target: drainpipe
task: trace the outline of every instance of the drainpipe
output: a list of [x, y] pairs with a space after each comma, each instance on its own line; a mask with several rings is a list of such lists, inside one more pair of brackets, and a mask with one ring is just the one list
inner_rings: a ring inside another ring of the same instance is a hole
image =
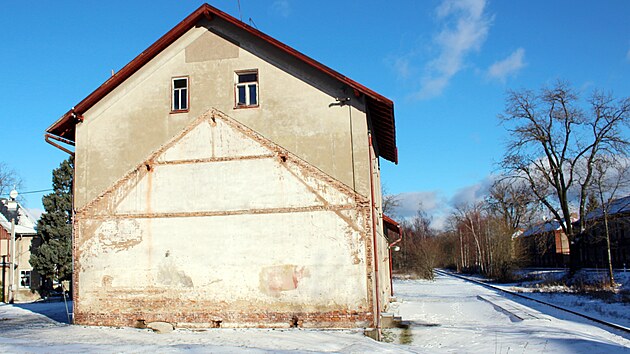
[[390, 278], [390, 288], [391, 296], [394, 296], [393, 285], [393, 269], [392, 252], [392, 248], [402, 241], [403, 237], [403, 234], [402, 229], [399, 224], [398, 228], [399, 234], [399, 239], [389, 244], [388, 251], [389, 249], [389, 258]]
[[74, 152], [50, 140], [51, 139], [73, 146], [76, 144], [72, 141], [49, 133], [45, 133], [45, 141], [57, 148], [67, 153], [72, 156], [74, 156]]
[[373, 235], [373, 249], [374, 271], [375, 296], [376, 306], [375, 323], [378, 334], [378, 339], [381, 340], [381, 334], [380, 301], [379, 294], [380, 288], [379, 288], [378, 265], [377, 240], [376, 219], [375, 208], [374, 185], [373, 175], [374, 169], [372, 159], [372, 135], [368, 133], [369, 147], [370, 175], [371, 208], [372, 213]]

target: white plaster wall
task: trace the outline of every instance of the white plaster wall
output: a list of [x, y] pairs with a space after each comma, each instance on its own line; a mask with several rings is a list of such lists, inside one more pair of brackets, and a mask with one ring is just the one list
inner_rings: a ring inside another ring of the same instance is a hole
[[193, 304], [203, 304], [203, 310], [220, 318], [226, 311], [311, 312], [370, 312], [367, 258], [367, 245], [370, 241], [367, 200], [333, 179], [227, 117], [206, 114], [154, 154], [142, 165], [97, 201], [87, 206], [77, 214], [76, 256], [75, 271], [78, 278], [78, 294], [74, 309], [79, 315], [121, 313], [125, 316], [158, 316], [163, 312], [192, 311]]
[[[105, 311], [99, 295], [105, 285], [111, 287], [108, 296], [116, 293], [120, 300], [117, 304], [125, 308], [129, 299], [127, 290], [160, 289], [177, 290], [177, 299], [229, 303], [244, 301], [270, 311], [278, 311], [277, 305], [292, 305], [295, 309], [316, 311], [366, 308], [366, 271], [364, 262], [355, 263], [356, 255], [365, 255], [364, 243], [360, 236], [349, 231], [347, 226], [332, 212], [310, 212], [303, 213], [156, 219], [127, 219], [123, 222], [107, 221], [95, 229], [98, 237], [84, 243], [81, 259], [81, 310], [99, 312]], [[137, 244], [126, 249], [108, 241], [116, 233], [120, 233], [124, 223], [133, 224], [139, 231]], [[147, 291], [146, 297], [151, 297], [151, 292]]]

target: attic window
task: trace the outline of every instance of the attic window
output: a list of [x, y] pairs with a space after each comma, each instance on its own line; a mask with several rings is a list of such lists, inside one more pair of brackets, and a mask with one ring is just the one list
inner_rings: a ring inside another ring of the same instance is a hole
[[172, 79], [172, 112], [184, 112], [188, 111], [189, 102], [188, 93], [188, 77], [177, 77]]
[[259, 105], [258, 94], [258, 71], [255, 70], [248, 71], [236, 72], [235, 95], [236, 108], [255, 107]]

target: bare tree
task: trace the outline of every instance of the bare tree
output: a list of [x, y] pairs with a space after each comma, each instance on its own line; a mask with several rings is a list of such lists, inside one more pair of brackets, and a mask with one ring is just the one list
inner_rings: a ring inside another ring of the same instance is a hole
[[[512, 271], [516, 264], [512, 244], [513, 229], [507, 226], [502, 215], [494, 214], [487, 201], [474, 203], [462, 204], [455, 207], [449, 219], [451, 229], [441, 235], [446, 237], [440, 237], [440, 241], [456, 246], [458, 251], [457, 262], [457, 268], [463, 271], [475, 271], [498, 280], [507, 280], [512, 278]], [[442, 252], [449, 259], [453, 259], [453, 252]]]
[[464, 242], [464, 237], [472, 238], [473, 245], [476, 252], [475, 257], [475, 264], [481, 273], [486, 273], [490, 255], [488, 254], [483, 237], [483, 229], [484, 217], [483, 212], [484, 206], [482, 202], [457, 205], [453, 213], [453, 219], [456, 223], [457, 230], [461, 234], [460, 239]]
[[399, 194], [390, 194], [387, 186], [383, 185], [382, 188], [382, 203], [383, 213], [390, 216], [394, 216], [397, 210], [401, 203]]
[[426, 279], [433, 279], [433, 269], [436, 265], [437, 258], [436, 245], [434, 238], [435, 231], [430, 227], [431, 219], [422, 208], [421, 203], [416, 214], [412, 219], [406, 219], [401, 222], [401, 226], [403, 230], [404, 236], [400, 244], [401, 252], [396, 252], [393, 264], [395, 269], [413, 273], [417, 276]]
[[520, 181], [505, 177], [495, 180], [490, 189], [488, 197], [486, 201], [491, 212], [502, 219], [505, 228], [513, 234], [518, 228], [530, 223], [537, 210], [536, 206], [538, 203], [536, 199], [531, 193], [528, 186]]
[[11, 190], [15, 188], [18, 189], [22, 186], [22, 180], [18, 175], [15, 170], [11, 169], [6, 163], [0, 162], [0, 196], [4, 196], [8, 195]]
[[611, 250], [611, 241], [609, 223], [611, 208], [613, 200], [619, 197], [618, 192], [623, 191], [630, 185], [630, 162], [628, 159], [618, 158], [614, 156], [602, 156], [594, 161], [593, 178], [594, 182], [592, 186], [593, 194], [598, 200], [600, 206], [599, 211], [595, 210], [590, 213], [591, 217], [586, 217], [587, 221], [596, 221], [599, 219], [603, 222], [604, 230], [603, 238], [605, 239], [606, 245], [609, 281], [611, 286], [614, 287], [615, 283]]
[[[559, 82], [553, 87], [542, 89], [539, 94], [529, 91], [509, 91], [504, 114], [499, 117], [512, 135], [501, 165], [507, 175], [526, 182], [532, 194], [559, 222], [563, 230], [572, 244], [578, 232], [584, 231], [584, 221], [586, 200], [592, 180], [595, 161], [601, 154], [608, 154], [626, 156], [629, 143], [627, 137], [622, 134], [622, 128], [628, 125], [630, 118], [630, 98], [616, 100], [611, 95], [595, 92], [589, 100], [590, 110], [584, 111], [577, 94], [567, 83]], [[570, 206], [573, 201], [577, 204], [580, 221], [579, 230], [574, 230]], [[574, 271], [577, 267], [576, 260], [572, 253], [571, 266]]]

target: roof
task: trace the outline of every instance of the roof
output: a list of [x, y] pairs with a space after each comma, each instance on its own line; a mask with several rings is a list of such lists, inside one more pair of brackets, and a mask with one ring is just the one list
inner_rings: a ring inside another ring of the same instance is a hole
[[386, 228], [395, 232], [398, 233], [400, 232], [400, 227], [398, 222], [384, 214], [383, 215], [383, 219], [384, 225]]
[[523, 232], [521, 236], [526, 237], [556, 231], [561, 229], [560, 223], [556, 220], [550, 220], [545, 222], [532, 226]]
[[388, 160], [398, 164], [394, 112], [394, 106], [392, 101], [370, 89], [350, 79], [328, 67], [229, 15], [207, 4], [204, 4], [163, 36], [124, 67], [49, 127], [45, 132], [70, 140], [75, 141], [75, 125], [81, 120], [84, 113], [138, 70], [171, 44], [192, 27], [200, 20], [205, 18], [211, 20], [215, 16], [264, 41], [285, 54], [301, 61], [322, 73], [331, 77], [347, 85], [357, 93], [365, 96], [367, 108], [372, 122], [379, 155]]
[[[34, 219], [27, 210], [18, 203], [18, 214], [17, 223], [15, 226], [15, 233], [19, 235], [34, 235], [37, 233], [35, 229], [36, 223]], [[0, 208], [0, 227], [4, 228], [7, 232], [11, 232], [11, 223], [7, 216], [3, 214], [7, 211], [6, 208]]]
[[[630, 195], [625, 197], [612, 200], [608, 205], [607, 210], [608, 215], [612, 216], [617, 214], [630, 213]], [[586, 216], [586, 220], [589, 220], [599, 218], [603, 216], [603, 210], [601, 207], [590, 212]]]

